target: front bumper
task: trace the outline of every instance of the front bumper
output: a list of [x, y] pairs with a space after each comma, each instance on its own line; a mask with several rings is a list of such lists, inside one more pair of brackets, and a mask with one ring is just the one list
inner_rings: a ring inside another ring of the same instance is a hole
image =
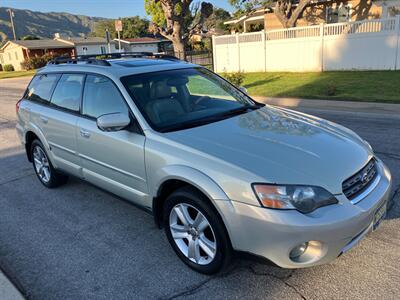
[[[338, 196], [339, 204], [332, 205], [320, 208], [311, 213], [306, 215], [294, 210], [273, 210], [233, 201], [229, 203], [220, 200], [219, 205], [231, 239], [232, 245], [235, 250], [247, 252], [264, 257], [284, 268], [296, 268], [307, 267], [327, 263], [333, 260], [341, 254], [347, 251], [360, 241], [365, 235], [371, 231], [376, 210], [387, 202], [390, 196], [391, 184], [391, 176], [389, 170], [382, 162], [378, 160], [378, 170], [381, 176], [379, 184], [361, 201], [353, 205], [343, 194]], [[293, 247], [308, 241], [314, 241], [319, 250], [312, 253], [306, 260], [294, 261], [290, 259], [289, 254]]]

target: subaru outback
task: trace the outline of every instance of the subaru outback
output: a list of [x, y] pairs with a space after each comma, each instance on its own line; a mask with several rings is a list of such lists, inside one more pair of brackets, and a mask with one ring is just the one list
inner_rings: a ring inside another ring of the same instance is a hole
[[180, 259], [196, 271], [212, 275], [227, 266], [235, 252], [243, 252], [265, 258], [283, 268], [302, 268], [327, 263], [349, 250], [368, 233], [376, 229], [384, 217], [391, 186], [391, 176], [389, 170], [375, 154], [369, 144], [352, 131], [334, 123], [306, 114], [255, 102], [243, 89], [239, 89], [208, 69], [161, 55], [108, 55], [105, 59], [87, 58], [55, 60], [37, 72], [20, 101], [16, 104], [17, 116], [17, 131], [40, 182], [50, 189], [65, 183], [69, 175], [81, 178], [140, 206], [152, 213], [157, 226], [164, 229], [169, 242]]

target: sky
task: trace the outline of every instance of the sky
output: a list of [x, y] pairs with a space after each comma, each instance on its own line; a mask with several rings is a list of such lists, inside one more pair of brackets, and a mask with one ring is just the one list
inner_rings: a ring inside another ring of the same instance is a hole
[[[138, 15], [142, 16], [146, 16], [144, 8], [144, 0], [0, 0], [0, 6], [5, 7], [9, 7], [21, 9], [27, 9], [35, 11], [48, 12], [66, 12], [74, 14], [111, 18], [115, 18]], [[207, 0], [207, 2], [211, 2], [214, 6], [226, 9], [227, 10], [232, 12], [232, 7], [228, 4], [228, 0]]]

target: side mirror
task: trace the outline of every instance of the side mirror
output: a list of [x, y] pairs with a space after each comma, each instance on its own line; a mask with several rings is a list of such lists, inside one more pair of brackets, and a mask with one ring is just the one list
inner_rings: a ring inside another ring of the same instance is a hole
[[248, 92], [246, 88], [244, 87], [239, 87], [239, 88], [243, 93], [248, 94]]
[[113, 113], [109, 114], [106, 114], [101, 116], [97, 118], [97, 125], [100, 130], [105, 131], [118, 131], [123, 129], [128, 126], [131, 122], [131, 120], [128, 114], [124, 113]]

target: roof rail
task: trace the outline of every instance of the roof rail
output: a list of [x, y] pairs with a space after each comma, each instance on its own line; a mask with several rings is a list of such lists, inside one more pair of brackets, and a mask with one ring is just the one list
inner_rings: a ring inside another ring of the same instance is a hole
[[161, 53], [145, 52], [118, 52], [114, 53], [96, 54], [86, 55], [82, 55], [78, 56], [78, 58], [83, 59], [117, 59], [126, 57], [137, 58], [144, 57], [148, 58], [163, 59], [180, 61], [179, 59], [174, 56]]
[[111, 66], [111, 65], [108, 61], [99, 59], [90, 59], [92, 58], [84, 59], [67, 57], [57, 57], [47, 63], [49, 65], [68, 64], [76, 64], [79, 62], [85, 62], [88, 64], [98, 65], [105, 66]]
[[76, 64], [79, 62], [85, 62], [89, 64], [104, 66], [111, 66], [111, 64], [106, 60], [110, 59], [131, 58], [141, 58], [139, 57], [158, 59], [162, 59], [174, 61], [179, 61], [181, 60], [173, 56], [160, 53], [144, 52], [118, 52], [116, 53], [107, 53], [84, 55], [79, 55], [75, 57], [58, 57], [48, 62], [48, 65], [69, 64]]

